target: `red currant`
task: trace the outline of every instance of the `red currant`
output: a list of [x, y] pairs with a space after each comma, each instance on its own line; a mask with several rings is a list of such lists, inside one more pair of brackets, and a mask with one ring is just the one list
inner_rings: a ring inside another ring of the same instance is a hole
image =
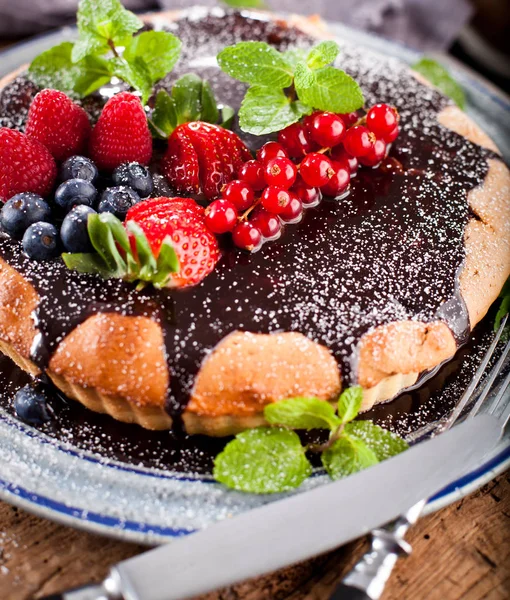
[[280, 234], [282, 226], [279, 217], [275, 214], [269, 212], [264, 209], [261, 209], [256, 212], [251, 220], [252, 223], [259, 228], [265, 239], [270, 240], [276, 239]]
[[372, 148], [376, 140], [375, 135], [363, 126], [355, 126], [348, 129], [348, 130], [343, 141], [344, 147], [348, 154], [358, 158], [367, 155]]
[[379, 139], [375, 142], [371, 151], [365, 156], [360, 159], [360, 163], [366, 166], [374, 167], [380, 163], [384, 158], [386, 154], [386, 141]]
[[317, 205], [321, 199], [322, 196], [319, 188], [309, 186], [300, 178], [293, 187], [292, 190], [301, 201], [304, 207], [311, 207]]
[[257, 160], [261, 162], [264, 166], [271, 160], [278, 157], [288, 158], [287, 152], [282, 145], [273, 141], [271, 141], [266, 143], [258, 150], [257, 155]]
[[290, 158], [301, 158], [312, 151], [312, 144], [311, 144], [303, 124], [299, 123], [295, 123], [278, 132], [278, 142], [285, 148]]
[[205, 210], [205, 223], [209, 230], [216, 234], [221, 234], [233, 230], [237, 222], [238, 215], [237, 210], [234, 204], [228, 200], [224, 199], [220, 199], [212, 202]]
[[316, 115], [311, 124], [311, 135], [314, 141], [318, 143], [322, 147], [332, 147], [338, 145], [344, 137], [346, 131], [346, 127], [343, 120], [336, 114], [328, 112], [323, 112]]
[[356, 111], [352, 111], [354, 112], [339, 115], [343, 120], [347, 128], [353, 125], [358, 119], [358, 115]]
[[247, 182], [239, 180], [234, 180], [225, 185], [222, 191], [223, 198], [234, 204], [238, 211], [242, 211], [247, 210], [255, 201], [253, 189], [249, 186]]
[[235, 245], [240, 248], [251, 252], [257, 250], [260, 246], [262, 242], [262, 234], [259, 228], [252, 223], [246, 221], [237, 224], [234, 229], [232, 234], [232, 238]]
[[397, 125], [391, 132], [380, 137], [387, 143], [391, 143], [395, 141], [399, 134], [399, 128]]
[[350, 172], [352, 176], [357, 172], [359, 164], [358, 163], [358, 159], [348, 154], [343, 146], [344, 145], [339, 145], [331, 150], [331, 157], [334, 161], [341, 162], [348, 162]]
[[267, 185], [271, 186], [275, 186], [286, 189], [290, 188], [295, 182], [297, 174], [297, 169], [290, 159], [281, 157], [278, 157], [267, 162], [265, 166], [264, 175]]
[[350, 174], [349, 167], [347, 162], [334, 162], [333, 163], [334, 174], [326, 184], [320, 189], [325, 194], [332, 197], [337, 197], [347, 190], [350, 180]]
[[303, 211], [303, 205], [300, 199], [293, 193], [291, 193], [291, 198], [290, 202], [280, 214], [281, 219], [287, 222], [297, 222], [301, 218]]
[[245, 181], [253, 190], [258, 191], [266, 187], [263, 170], [263, 166], [258, 160], [249, 160], [240, 167], [238, 174], [239, 179]]
[[332, 168], [331, 160], [322, 154], [318, 153], [310, 153], [302, 160], [300, 167], [300, 173], [305, 183], [313, 187], [320, 187], [326, 184], [329, 178], [333, 176], [334, 172]]
[[366, 122], [367, 128], [379, 137], [382, 138], [387, 134], [391, 133], [398, 124], [398, 114], [395, 108], [383, 103], [381, 103], [373, 106], [368, 112], [366, 118]]
[[288, 190], [283, 189], [273, 186], [269, 186], [262, 192], [261, 201], [263, 207], [270, 212], [277, 214], [279, 214], [287, 207], [291, 200], [291, 195]]

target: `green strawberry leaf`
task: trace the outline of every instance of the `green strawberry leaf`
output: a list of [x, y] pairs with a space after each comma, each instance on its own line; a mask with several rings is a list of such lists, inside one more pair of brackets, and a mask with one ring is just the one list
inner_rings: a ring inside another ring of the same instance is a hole
[[77, 21], [80, 38], [73, 48], [72, 56], [73, 62], [78, 62], [86, 56], [92, 54], [104, 54], [111, 48], [112, 44], [125, 45], [131, 36], [143, 26], [143, 22], [133, 13], [124, 8], [119, 0], [81, 0], [78, 6]]
[[343, 424], [347, 423], [355, 419], [358, 415], [363, 399], [363, 391], [361, 386], [353, 386], [343, 391], [338, 401], [338, 414]]
[[[510, 277], [506, 282], [499, 295], [501, 302], [495, 318], [494, 331], [498, 330], [501, 324], [502, 319], [510, 312]], [[510, 337], [510, 323], [507, 323], [500, 339], [503, 343], [509, 341]]]
[[126, 225], [127, 230], [134, 236], [138, 260], [140, 267], [138, 277], [141, 281], [151, 281], [154, 276], [157, 272], [157, 261], [153, 253], [145, 234], [139, 225], [133, 221], [128, 221]]
[[288, 63], [284, 56], [274, 48], [265, 42], [247, 41], [249, 42], [240, 42], [232, 46], [227, 47], [218, 54], [217, 59], [221, 69], [232, 77], [246, 83], [256, 85], [282, 89], [291, 85], [293, 80], [293, 72], [292, 65]]
[[88, 273], [100, 275], [104, 278], [110, 277], [111, 272], [105, 263], [97, 253], [63, 253], [62, 258], [67, 268], [82, 273]]
[[178, 118], [175, 103], [172, 97], [164, 90], [159, 90], [156, 97], [155, 106], [149, 123], [153, 136], [166, 140], [176, 127], [178, 124]]
[[321, 455], [322, 464], [331, 478], [336, 480], [350, 475], [378, 463], [378, 459], [376, 455], [373, 451], [363, 440], [345, 434]]
[[171, 238], [167, 237], [163, 242], [158, 255], [157, 262], [156, 273], [152, 280], [154, 287], [158, 288], [162, 288], [167, 286], [171, 279], [171, 274], [179, 271], [180, 265], [177, 255], [173, 247]]
[[114, 277], [123, 277], [127, 271], [127, 265], [117, 248], [112, 232], [104, 216], [96, 214], [91, 214], [88, 218], [87, 226], [91, 243], [98, 254]]
[[203, 81], [198, 75], [191, 73], [183, 76], [173, 85], [172, 92], [172, 97], [175, 104], [178, 120], [178, 124], [180, 124], [192, 121], [200, 120], [202, 109]]
[[207, 80], [202, 80], [201, 101], [201, 109], [200, 120], [215, 124], [219, 121], [219, 110], [211, 86]]
[[297, 68], [295, 86], [300, 100], [305, 104], [316, 109], [338, 113], [347, 113], [361, 108], [364, 103], [363, 95], [359, 86], [355, 80], [344, 72], [333, 67], [324, 67], [313, 71], [315, 81], [311, 83], [309, 77], [302, 74], [298, 75]]
[[298, 121], [303, 116], [310, 113], [311, 109], [299, 102], [292, 102], [281, 89], [258, 86], [252, 86], [248, 90], [243, 100], [239, 113], [239, 121], [242, 130], [255, 135], [266, 135], [270, 133], [277, 132]]
[[119, 77], [140, 93], [142, 97], [142, 104], [146, 103], [152, 91], [152, 80], [147, 65], [143, 59], [139, 57], [135, 57], [132, 61], [128, 63], [122, 58], [115, 58], [111, 61], [114, 66], [113, 70], [113, 74]]
[[295, 432], [275, 427], [263, 427], [244, 431], [236, 436], [215, 459], [213, 475], [216, 480], [235, 490], [260, 494], [282, 492], [297, 488], [311, 473], [312, 469], [298, 436]]
[[379, 461], [383, 461], [408, 449], [407, 442], [395, 434], [376, 425], [372, 422], [367, 420], [362, 420], [347, 424], [345, 428], [345, 433], [349, 435], [352, 439], [356, 438], [364, 442], [373, 452]]
[[222, 127], [227, 129], [231, 129], [234, 122], [235, 114], [235, 110], [231, 107], [227, 105], [223, 105], [221, 109], [221, 123], [220, 123]]
[[162, 31], [147, 31], [133, 37], [123, 53], [123, 59], [130, 64], [138, 58], [143, 60], [149, 73], [152, 84], [163, 78], [168, 73], [173, 69], [179, 57], [181, 49], [181, 41], [171, 33]]
[[466, 105], [466, 97], [463, 89], [452, 77], [444, 67], [432, 58], [424, 57], [410, 67], [425, 77], [429, 82], [454, 101], [458, 107], [464, 110]]
[[306, 59], [307, 66], [311, 69], [318, 69], [326, 66], [335, 61], [340, 51], [337, 43], [333, 41], [325, 41], [316, 45], [309, 53]]
[[270, 424], [279, 425], [293, 429], [328, 429], [332, 430], [340, 425], [340, 421], [336, 415], [333, 407], [326, 401], [311, 397], [295, 397], [297, 398], [286, 399], [267, 405], [264, 410], [264, 417]]

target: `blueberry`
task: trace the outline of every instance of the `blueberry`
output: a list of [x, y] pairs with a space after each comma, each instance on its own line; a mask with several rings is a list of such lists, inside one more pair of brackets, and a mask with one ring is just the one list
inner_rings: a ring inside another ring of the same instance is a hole
[[148, 169], [135, 162], [125, 163], [115, 169], [112, 176], [115, 185], [120, 186], [127, 186], [136, 191], [141, 198], [147, 197], [152, 193], [154, 186], [152, 177]]
[[9, 199], [3, 206], [0, 213], [0, 222], [4, 230], [12, 237], [16, 239], [21, 239], [27, 228], [32, 224], [41, 221], [49, 221], [51, 214], [50, 206], [37, 193], [19, 193]]
[[16, 393], [14, 400], [14, 406], [16, 414], [21, 420], [29, 424], [36, 425], [40, 425], [50, 420], [50, 415], [44, 394], [36, 389], [32, 385], [27, 384]]
[[54, 225], [42, 222], [38, 222], [27, 228], [22, 240], [22, 245], [25, 252], [29, 258], [36, 260], [49, 260], [59, 255], [58, 232]]
[[84, 205], [78, 205], [73, 208], [66, 216], [63, 221], [60, 232], [61, 241], [66, 251], [74, 253], [84, 253], [93, 251], [93, 247], [90, 241], [87, 227], [88, 217], [91, 214], [96, 214], [96, 210]]
[[82, 205], [93, 206], [97, 196], [97, 190], [91, 182], [81, 179], [71, 179], [61, 184], [57, 189], [55, 193], [55, 203], [66, 213], [70, 211], [75, 205]]
[[70, 179], [82, 179], [90, 182], [96, 184], [99, 176], [99, 172], [95, 164], [88, 158], [81, 156], [72, 156], [63, 162], [60, 169], [60, 181], [66, 181]]
[[113, 213], [119, 219], [124, 220], [129, 209], [141, 200], [139, 195], [132, 189], [126, 186], [119, 186], [106, 189], [102, 194], [101, 197], [98, 210], [100, 213], [105, 212]]

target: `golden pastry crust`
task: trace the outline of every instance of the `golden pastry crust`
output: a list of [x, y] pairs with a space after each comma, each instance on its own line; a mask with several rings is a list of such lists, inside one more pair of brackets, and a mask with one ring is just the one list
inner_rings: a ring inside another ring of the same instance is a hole
[[[205, 360], [197, 376], [191, 399], [183, 415], [184, 426], [190, 434], [227, 435], [263, 423], [263, 409], [266, 404], [297, 395], [312, 395], [333, 401], [341, 389], [340, 372], [328, 349], [297, 333], [262, 334], [235, 332], [221, 342]], [[51, 359], [48, 374], [60, 389], [93, 410], [108, 413], [118, 420], [138, 423], [149, 429], [164, 429], [171, 426], [171, 420], [164, 408], [169, 382], [162, 332], [158, 324], [145, 317], [126, 317], [114, 314], [99, 314], [87, 319], [62, 341]], [[470, 219], [465, 232], [466, 260], [460, 276], [460, 289], [467, 306], [472, 327], [484, 316], [510, 273], [510, 172], [499, 160], [489, 160], [489, 170], [485, 183], [468, 194], [469, 205], [475, 217]], [[452, 333], [443, 322], [425, 323], [406, 321], [380, 326], [367, 333], [359, 342], [358, 379], [364, 390], [363, 410], [393, 397], [401, 390], [415, 383], [420, 372], [434, 367], [453, 356], [456, 346]], [[37, 331], [30, 316], [39, 301], [36, 291], [19, 273], [0, 259], [0, 350], [8, 354], [24, 369], [34, 374], [38, 369], [30, 360], [30, 348]], [[448, 106], [437, 116], [440, 123], [476, 143], [496, 151], [494, 143], [469, 117], [453, 106]], [[320, 20], [297, 17], [288, 21], [317, 37], [328, 37]], [[181, 12], [175, 12], [155, 15], [158, 21], [178, 18]], [[8, 82], [12, 78], [0, 81], [0, 87]]]

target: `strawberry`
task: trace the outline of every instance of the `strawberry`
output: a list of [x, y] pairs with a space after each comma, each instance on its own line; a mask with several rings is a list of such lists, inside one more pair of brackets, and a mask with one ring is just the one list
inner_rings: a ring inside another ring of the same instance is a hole
[[217, 125], [196, 121], [178, 126], [169, 137], [167, 151], [162, 161], [162, 171], [171, 185], [180, 193], [202, 194], [209, 200], [220, 196], [222, 187], [227, 183], [235, 178], [237, 171], [244, 162], [252, 158], [250, 152], [238, 136], [234, 133]]
[[206, 227], [204, 219], [204, 209], [193, 200], [189, 198], [174, 198], [160, 197], [147, 200], [132, 207], [127, 213], [126, 222], [133, 221], [137, 223], [144, 232], [155, 256], [157, 257], [162, 244], [166, 237], [170, 237], [175, 251], [179, 259], [180, 267], [179, 271], [173, 275], [170, 287], [182, 287], [196, 285], [211, 273], [219, 259], [220, 255], [216, 238]]
[[112, 97], [105, 105], [97, 123], [92, 132], [89, 147], [90, 156], [101, 170], [111, 171], [124, 162], [137, 162], [143, 165], [148, 165], [152, 155], [152, 139], [149, 129], [145, 112], [138, 97], [128, 92], [122, 92]]
[[51, 89], [45, 89], [38, 93], [30, 106], [26, 128], [26, 135], [41, 142], [50, 152], [56, 160], [62, 161], [75, 154], [83, 154], [91, 131], [90, 123], [86, 112], [62, 92]]
[[0, 200], [5, 201], [17, 193], [26, 192], [33, 192], [46, 197], [51, 191], [57, 175], [57, 170], [55, 162], [49, 151], [39, 142], [18, 131], [7, 128], [0, 128]]

